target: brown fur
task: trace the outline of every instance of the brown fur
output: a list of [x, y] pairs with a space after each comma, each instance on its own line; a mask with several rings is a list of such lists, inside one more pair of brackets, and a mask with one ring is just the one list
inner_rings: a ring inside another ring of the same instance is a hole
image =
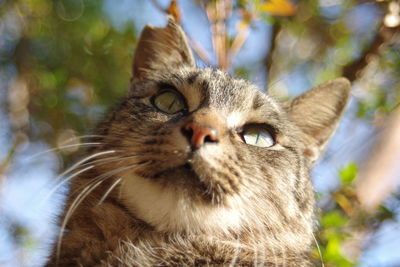
[[[136, 53], [133, 69], [134, 76], [128, 96], [99, 124], [94, 141], [101, 143], [87, 152], [88, 156], [106, 151], [110, 153], [95, 156], [78, 168], [91, 167], [74, 178], [64, 218], [65, 230], [48, 265], [71, 266], [173, 266], [181, 265], [202, 266], [236, 265], [241, 266], [310, 266], [309, 254], [313, 243], [313, 220], [314, 198], [308, 171], [333, 133], [342, 114], [349, 95], [349, 82], [341, 78], [324, 84], [289, 102], [281, 103], [262, 93], [248, 82], [233, 78], [218, 69], [197, 69], [182, 30], [171, 20], [166, 28], [146, 27], [141, 36]], [[185, 100], [188, 110], [175, 114], [165, 114], [153, 106], [152, 98], [166, 88], [174, 88]], [[265, 148], [247, 145], [240, 136], [243, 127], [255, 124], [268, 128], [276, 142], [274, 146]], [[184, 130], [186, 125], [192, 122], [214, 128], [219, 140], [205, 143], [198, 150], [190, 146], [190, 140]]]

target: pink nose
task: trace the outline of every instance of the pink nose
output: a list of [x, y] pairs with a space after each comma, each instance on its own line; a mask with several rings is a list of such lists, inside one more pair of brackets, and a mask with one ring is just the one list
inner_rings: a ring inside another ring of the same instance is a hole
[[185, 134], [189, 139], [192, 146], [193, 147], [197, 149], [207, 142], [218, 142], [218, 139], [217, 130], [211, 127], [204, 126], [194, 122], [191, 122], [186, 124], [183, 128]]

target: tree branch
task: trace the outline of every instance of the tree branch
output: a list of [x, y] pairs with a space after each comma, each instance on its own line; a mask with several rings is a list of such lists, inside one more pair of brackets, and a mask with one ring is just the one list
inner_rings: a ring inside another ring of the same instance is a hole
[[343, 76], [347, 78], [351, 81], [356, 80], [364, 68], [368, 65], [370, 57], [379, 54], [385, 46], [389, 43], [392, 38], [400, 29], [400, 27], [390, 28], [386, 27], [381, 24], [378, 32], [373, 40], [370, 44], [364, 51], [360, 57], [356, 60], [347, 64], [343, 69]]
[[269, 51], [264, 61], [264, 62], [268, 76], [270, 75], [271, 68], [272, 68], [274, 52], [275, 52], [277, 45], [277, 37], [281, 29], [281, 27], [280, 23], [276, 22], [273, 24], [272, 31], [270, 41], [270, 46]]

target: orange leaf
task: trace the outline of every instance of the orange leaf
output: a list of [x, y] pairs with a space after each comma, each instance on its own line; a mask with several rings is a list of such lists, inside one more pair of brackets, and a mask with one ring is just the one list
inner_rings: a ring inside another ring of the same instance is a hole
[[269, 13], [272, 15], [277, 16], [291, 16], [295, 14], [296, 13], [296, 9], [293, 4], [292, 4], [287, 0], [270, 0], [270, 1], [263, 3], [259, 6], [259, 10]]
[[180, 24], [181, 22], [181, 14], [180, 9], [176, 1], [177, 0], [172, 0], [170, 3], [169, 7], [166, 10], [166, 11], [168, 14], [173, 16], [176, 22]]

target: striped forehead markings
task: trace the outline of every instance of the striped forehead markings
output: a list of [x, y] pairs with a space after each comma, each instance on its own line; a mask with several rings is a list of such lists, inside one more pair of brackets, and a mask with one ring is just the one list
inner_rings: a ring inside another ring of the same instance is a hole
[[200, 74], [200, 72], [194, 72], [190, 74], [187, 78], [187, 80], [188, 84], [192, 84], [196, 82], [197, 79]]

